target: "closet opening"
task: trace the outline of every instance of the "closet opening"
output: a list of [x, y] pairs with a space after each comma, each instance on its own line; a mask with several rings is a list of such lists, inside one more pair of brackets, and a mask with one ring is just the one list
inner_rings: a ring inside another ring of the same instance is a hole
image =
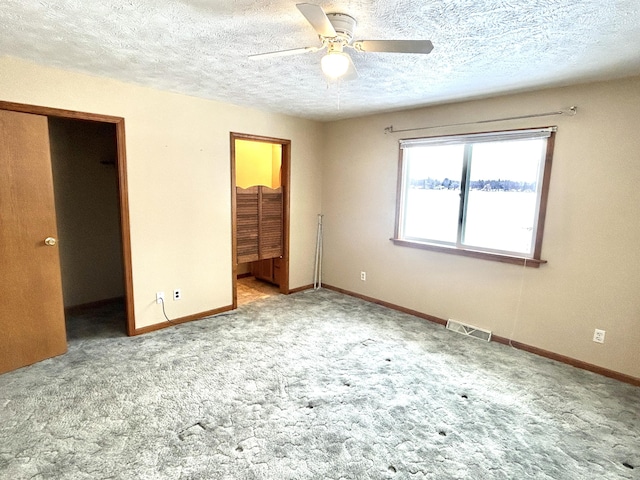
[[232, 240], [233, 290], [233, 307], [280, 293], [289, 294], [289, 184], [290, 140], [231, 133]]
[[126, 316], [123, 251], [117, 163], [118, 149], [116, 131], [116, 124], [50, 116], [48, 122], [56, 215], [58, 234], [63, 296], [68, 338], [100, 336], [105, 334], [126, 335]]

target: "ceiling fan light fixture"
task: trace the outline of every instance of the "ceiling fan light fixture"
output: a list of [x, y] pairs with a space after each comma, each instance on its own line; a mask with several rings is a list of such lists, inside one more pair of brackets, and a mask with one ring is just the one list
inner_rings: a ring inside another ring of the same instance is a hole
[[331, 78], [335, 79], [344, 75], [348, 70], [350, 62], [348, 55], [342, 52], [330, 51], [321, 59], [321, 67], [324, 74]]
[[353, 36], [357, 22], [355, 18], [344, 13], [335, 12], [327, 14], [320, 5], [308, 3], [298, 3], [296, 7], [316, 32], [321, 42], [321, 46], [296, 48], [250, 55], [251, 58], [263, 58], [285, 56], [309, 52], [316, 52], [326, 49], [326, 53], [321, 60], [321, 69], [327, 78], [335, 80], [342, 77], [345, 81], [357, 78], [358, 74], [351, 57], [343, 52], [343, 48], [350, 48], [358, 52], [416, 54], [429, 54], [433, 48], [432, 42], [428, 40], [358, 40], [353, 43]]

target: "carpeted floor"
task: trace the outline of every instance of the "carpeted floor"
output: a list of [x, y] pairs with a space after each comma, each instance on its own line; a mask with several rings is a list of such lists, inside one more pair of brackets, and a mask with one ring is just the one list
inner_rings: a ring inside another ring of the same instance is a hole
[[[124, 321], [104, 312], [71, 319], [68, 354], [0, 376], [0, 479], [558, 479], [640, 479], [640, 389], [517, 350], [452, 333], [434, 324], [325, 289], [286, 296], [280, 295], [245, 305], [233, 312], [136, 337], [124, 337]], [[99, 330], [86, 324], [97, 319], [105, 326]]]

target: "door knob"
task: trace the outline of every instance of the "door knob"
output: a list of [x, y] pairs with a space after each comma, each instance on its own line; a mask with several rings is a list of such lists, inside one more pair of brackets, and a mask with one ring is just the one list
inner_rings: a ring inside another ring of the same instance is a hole
[[47, 237], [44, 241], [45, 245], [50, 246], [55, 246], [57, 242], [57, 240], [53, 237]]

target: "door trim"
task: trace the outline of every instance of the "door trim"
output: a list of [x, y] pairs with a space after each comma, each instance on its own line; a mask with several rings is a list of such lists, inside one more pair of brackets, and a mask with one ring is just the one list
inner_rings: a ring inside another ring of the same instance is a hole
[[122, 247], [125, 295], [125, 299], [127, 318], [126, 324], [127, 334], [131, 336], [136, 334], [135, 321], [135, 312], [133, 302], [133, 286], [131, 252], [130, 229], [126, 159], [126, 152], [125, 123], [124, 118], [120, 117], [32, 105], [4, 101], [0, 101], [0, 109], [45, 116], [110, 123], [115, 125], [116, 131], [117, 165], [120, 214], [121, 237]]
[[230, 132], [231, 172], [231, 203], [232, 237], [232, 281], [233, 309], [237, 308], [237, 254], [236, 185], [235, 150], [235, 140], [244, 140], [282, 145], [281, 159], [281, 185], [283, 189], [283, 254], [280, 269], [281, 273], [280, 292], [284, 294], [289, 294], [289, 261], [290, 229], [290, 172], [291, 150], [291, 140], [240, 133]]

